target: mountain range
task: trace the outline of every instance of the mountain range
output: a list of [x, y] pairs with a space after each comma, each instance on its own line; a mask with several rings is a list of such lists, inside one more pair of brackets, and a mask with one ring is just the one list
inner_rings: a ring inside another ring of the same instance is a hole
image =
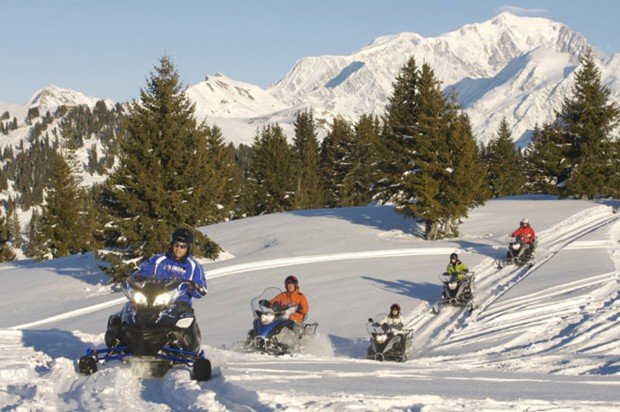
[[[250, 144], [258, 127], [274, 121], [282, 125], [290, 140], [293, 136], [293, 122], [298, 111], [311, 108], [319, 126], [319, 136], [324, 136], [333, 118], [339, 115], [353, 122], [364, 113], [382, 115], [393, 88], [393, 83], [400, 69], [411, 56], [420, 65], [427, 63], [432, 67], [445, 92], [456, 91], [462, 108], [470, 117], [477, 139], [484, 143], [494, 136], [503, 116], [511, 126], [514, 140], [520, 145], [525, 145], [535, 125], [550, 121], [573, 84], [573, 72], [579, 67], [579, 57], [589, 48], [595, 49], [585, 37], [563, 24], [543, 18], [519, 16], [506, 12], [482, 23], [466, 25], [458, 30], [435, 37], [426, 38], [414, 33], [402, 33], [380, 37], [350, 55], [336, 56], [313, 56], [300, 59], [285, 77], [265, 89], [255, 85], [232, 79], [220, 73], [207, 76], [204, 81], [188, 87], [187, 94], [196, 105], [196, 118], [221, 127], [227, 141]], [[52, 87], [37, 92], [25, 106], [51, 107], [61, 104], [93, 104], [96, 99], [71, 90]], [[612, 98], [620, 102], [620, 52], [608, 57], [596, 54], [604, 83], [610, 88]]]

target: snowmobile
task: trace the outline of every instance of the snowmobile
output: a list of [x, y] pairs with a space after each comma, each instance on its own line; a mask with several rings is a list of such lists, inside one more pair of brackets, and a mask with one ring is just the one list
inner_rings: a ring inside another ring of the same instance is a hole
[[443, 289], [441, 299], [432, 307], [431, 312], [435, 314], [438, 314], [443, 306], [466, 307], [470, 312], [474, 310], [476, 306], [473, 297], [473, 292], [475, 289], [475, 273], [464, 273], [465, 278], [459, 281], [456, 274], [442, 273], [439, 278], [443, 285]]
[[389, 315], [385, 313], [379, 313], [373, 318], [369, 318], [366, 328], [370, 336], [370, 345], [367, 350], [367, 358], [382, 361], [388, 361], [405, 362], [411, 350], [413, 330], [409, 329], [401, 329], [383, 322]]
[[253, 327], [249, 332], [244, 346], [246, 351], [254, 351], [278, 356], [301, 351], [308, 343], [309, 338], [315, 334], [319, 323], [303, 323], [301, 326], [288, 318], [296, 311], [298, 307], [283, 307], [276, 303], [270, 304], [270, 300], [282, 292], [279, 288], [272, 287], [266, 289], [261, 295], [253, 299], [250, 304], [253, 316]]
[[106, 349], [87, 349], [86, 355], [81, 357], [78, 362], [78, 369], [81, 374], [90, 375], [97, 371], [97, 364], [116, 360], [131, 361], [145, 366], [150, 376], [162, 376], [174, 365], [182, 364], [190, 367], [192, 380], [203, 381], [211, 379], [211, 364], [200, 348], [201, 336], [192, 308], [188, 303], [176, 301], [178, 298], [191, 292], [196, 286], [191, 282], [174, 279], [164, 280], [139, 275], [131, 277], [122, 283], [122, 289], [128, 300], [121, 312], [110, 316], [105, 337]]
[[537, 243], [537, 239], [532, 243], [529, 248], [525, 249], [522, 247], [523, 243], [520, 235], [514, 241], [509, 243], [506, 259], [497, 261], [497, 267], [500, 269], [508, 265], [514, 264], [520, 267], [526, 265], [533, 266], [534, 253]]

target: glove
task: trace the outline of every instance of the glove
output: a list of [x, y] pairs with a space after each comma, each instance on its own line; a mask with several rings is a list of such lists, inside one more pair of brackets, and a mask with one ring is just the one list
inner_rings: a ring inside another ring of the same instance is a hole
[[389, 325], [387, 323], [383, 323], [381, 326], [384, 331], [387, 331], [389, 329]]
[[201, 295], [199, 296], [205, 296], [207, 293], [207, 288], [203, 286], [199, 285], [194, 285], [195, 290]]
[[271, 305], [269, 301], [265, 299], [259, 301], [259, 305], [267, 308], [270, 308]]
[[296, 313], [302, 314], [303, 313], [302, 309], [302, 305], [297, 305], [296, 308]]

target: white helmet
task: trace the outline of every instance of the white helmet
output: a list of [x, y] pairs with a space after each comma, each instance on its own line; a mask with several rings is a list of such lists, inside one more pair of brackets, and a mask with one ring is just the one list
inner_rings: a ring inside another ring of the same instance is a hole
[[520, 222], [520, 224], [525, 224], [529, 225], [529, 219], [527, 218], [523, 218]]

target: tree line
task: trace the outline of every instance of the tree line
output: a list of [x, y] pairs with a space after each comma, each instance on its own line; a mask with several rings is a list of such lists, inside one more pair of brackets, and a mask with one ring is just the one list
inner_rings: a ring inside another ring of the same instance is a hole
[[[319, 141], [312, 111], [300, 111], [295, 117], [293, 138], [290, 144], [279, 124], [269, 124], [257, 130], [251, 146], [226, 144], [222, 132], [216, 125], [197, 124], [192, 106], [170, 57], [162, 57], [135, 102], [109, 111], [101, 101], [90, 114], [87, 108], [73, 109], [62, 122], [54, 144], [38, 136], [32, 141], [53, 149], [47, 156], [48, 163], [45, 202], [37, 196], [30, 226], [26, 253], [40, 259], [94, 250], [112, 281], [119, 281], [143, 258], [165, 247], [167, 235], [177, 226], [193, 228], [230, 219], [290, 210], [364, 205], [374, 202], [393, 205], [397, 212], [406, 215], [428, 240], [458, 236], [458, 226], [469, 209], [494, 197], [531, 193], [546, 193], [579, 198], [618, 197], [620, 189], [620, 146], [616, 132], [620, 114], [617, 104], [612, 102], [590, 51], [582, 57], [571, 94], [566, 96], [553, 121], [534, 129], [529, 145], [522, 149], [515, 148], [508, 123], [503, 119], [495, 136], [487, 145], [478, 146], [468, 117], [459, 107], [455, 95], [445, 96], [432, 68], [411, 58], [400, 70], [383, 116], [362, 115], [355, 123], [340, 117], [334, 118], [323, 141]], [[102, 140], [103, 153], [89, 155], [87, 169], [92, 173], [111, 173], [105, 182], [88, 190], [79, 188], [71, 164], [71, 153], [94, 133]], [[8, 207], [0, 224], [0, 259], [12, 259], [8, 242], [17, 245], [13, 214]], [[214, 258], [220, 247], [196, 230], [197, 254]], [[19, 180], [14, 158], [3, 156], [5, 168], [14, 167], [10, 181]]]

